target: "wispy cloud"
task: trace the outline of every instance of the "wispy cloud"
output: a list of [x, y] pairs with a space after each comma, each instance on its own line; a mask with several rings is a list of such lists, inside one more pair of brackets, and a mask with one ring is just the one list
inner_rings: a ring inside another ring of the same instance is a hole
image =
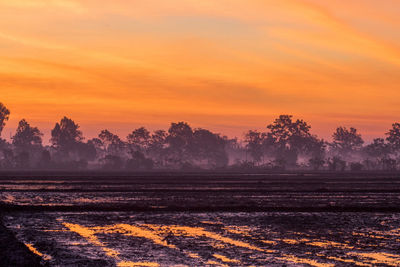
[[0, 0], [0, 6], [8, 7], [25, 9], [40, 8], [49, 8], [53, 7], [60, 8], [67, 11], [71, 11], [75, 12], [80, 13], [84, 12], [86, 10], [82, 4], [81, 5], [81, 1], [75, 0], [20, 0], [16, 1], [10, 0]]
[[[353, 121], [357, 120], [356, 114], [391, 114], [397, 107], [399, 77], [400, 63], [400, 21], [393, 10], [400, 10], [400, 4], [393, 0], [380, 1], [376, 0], [323, 1], [313, 0], [253, 0], [245, 1], [233, 0], [205, 1], [185, 0], [158, 1], [92, 0], [32, 0], [10, 1], [0, 0], [0, 90], [3, 102], [12, 106], [13, 114], [11, 124], [22, 117], [38, 118], [55, 121], [61, 113], [71, 113], [84, 124], [97, 120], [96, 111], [119, 124], [141, 121], [147, 125], [161, 124], [159, 118], [174, 120], [191, 117], [198, 122], [224, 127], [269, 121], [277, 114], [284, 112], [312, 118], [311, 124], [323, 125], [335, 111], [340, 110]], [[59, 113], [55, 113], [52, 102], [60, 106]], [[108, 105], [110, 112], [104, 114], [103, 107]], [[40, 110], [31, 108], [35, 103], [40, 106]], [[240, 120], [228, 119], [229, 115]], [[332, 123], [338, 122], [332, 117]]]

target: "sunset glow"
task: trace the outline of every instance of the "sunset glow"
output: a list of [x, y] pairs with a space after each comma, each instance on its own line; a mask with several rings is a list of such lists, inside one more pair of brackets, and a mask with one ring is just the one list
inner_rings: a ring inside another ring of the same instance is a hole
[[1, 100], [12, 112], [3, 134], [4, 138], [14, 131], [19, 120], [25, 118], [48, 136], [49, 131], [65, 114], [79, 123], [86, 137], [96, 136], [102, 128], [107, 128], [123, 136], [139, 126], [145, 126], [152, 130], [160, 128], [166, 129], [171, 121], [187, 121], [194, 127], [203, 127], [232, 136], [241, 136], [247, 129], [262, 129], [280, 114], [291, 114], [310, 122], [313, 132], [327, 139], [338, 125], [357, 127], [367, 140], [385, 133], [393, 122], [399, 121], [400, 85], [400, 3], [395, 0], [350, 0], [346, 1], [296, 0], [216, 0], [127, 1], [123, 0], [0, 0], [0, 84]]

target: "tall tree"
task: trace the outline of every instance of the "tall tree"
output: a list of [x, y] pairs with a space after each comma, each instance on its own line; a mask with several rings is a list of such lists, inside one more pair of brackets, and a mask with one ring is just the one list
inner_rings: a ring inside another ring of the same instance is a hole
[[9, 119], [10, 111], [3, 105], [4, 104], [0, 102], [0, 137], [6, 123]]
[[168, 134], [167, 140], [170, 145], [175, 148], [184, 148], [184, 147], [189, 145], [192, 140], [193, 136], [193, 131], [191, 127], [185, 122], [180, 122], [176, 123], [172, 123], [168, 131], [169, 135]]
[[127, 140], [130, 146], [133, 151], [139, 151], [143, 153], [145, 153], [149, 147], [151, 141], [151, 137], [150, 133], [146, 128], [142, 127], [137, 129], [136, 129], [131, 133], [127, 136]]
[[189, 164], [192, 159], [192, 155], [190, 149], [191, 144], [193, 139], [193, 131], [191, 127], [187, 123], [183, 122], [179, 122], [177, 123], [172, 123], [168, 131], [168, 135], [166, 140], [168, 147], [168, 157], [169, 155], [168, 161], [172, 164], [176, 166], [183, 166], [183, 164]]
[[372, 143], [365, 146], [364, 150], [366, 158], [363, 163], [368, 170], [375, 169], [384, 169], [389, 168], [387, 169], [392, 169], [391, 162], [392, 164], [392, 159], [390, 158], [391, 152], [391, 147], [389, 143], [385, 142], [385, 139], [381, 138], [375, 138]]
[[310, 158], [308, 162], [311, 167], [315, 170], [319, 170], [325, 163], [326, 146], [326, 142], [323, 140], [315, 136], [311, 136], [308, 140], [306, 147], [306, 153], [304, 154], [309, 154]]
[[39, 156], [42, 151], [42, 134], [37, 127], [31, 127], [29, 123], [24, 119], [19, 122], [19, 124], [16, 133], [12, 138], [12, 143], [14, 146], [16, 154], [15, 159], [17, 168], [27, 168], [31, 166], [31, 162]]
[[73, 120], [66, 117], [65, 117], [61, 119], [60, 123], [56, 123], [55, 127], [54, 128], [51, 132], [51, 141], [53, 145], [54, 146], [59, 148], [68, 149], [68, 147], [70, 147], [83, 140], [82, 132], [79, 130], [80, 126], [73, 121]]
[[367, 154], [369, 156], [373, 158], [383, 158], [389, 156], [390, 152], [390, 148], [389, 144], [385, 142], [385, 139], [381, 138], [375, 138], [372, 143], [368, 145], [365, 147], [365, 151]]
[[20, 149], [28, 149], [33, 146], [41, 146], [42, 144], [42, 137], [43, 135], [37, 127], [31, 127], [29, 123], [24, 119], [22, 119], [19, 123], [17, 128], [16, 133], [12, 138], [12, 142], [14, 146]]
[[203, 129], [196, 129], [193, 133], [193, 139], [191, 145], [191, 152], [195, 160], [206, 162], [206, 168], [210, 169], [221, 168], [225, 167], [228, 163], [228, 156], [225, 150], [225, 140], [218, 134], [212, 133], [211, 131]]
[[364, 143], [361, 134], [358, 133], [357, 129], [356, 129], [352, 127], [349, 129], [345, 127], [338, 127], [336, 130], [332, 135], [333, 139], [332, 147], [339, 153], [343, 155], [347, 155], [352, 152], [356, 152], [359, 151]]
[[103, 150], [105, 154], [110, 155], [116, 155], [121, 156], [122, 151], [125, 147], [125, 143], [122, 141], [118, 135], [114, 134], [107, 130], [102, 130], [98, 137], [103, 145]]
[[162, 149], [165, 147], [167, 135], [166, 131], [162, 130], [156, 130], [151, 136], [150, 144], [150, 148]]
[[261, 162], [262, 159], [264, 155], [264, 149], [265, 139], [267, 138], [267, 134], [256, 131], [250, 130], [245, 134], [245, 138], [246, 148], [255, 162], [255, 164]]
[[399, 151], [400, 149], [400, 123], [394, 123], [388, 133], [386, 133], [387, 137], [386, 139], [393, 150], [394, 151]]
[[306, 151], [308, 145], [313, 137], [310, 132], [311, 127], [305, 121], [298, 119], [294, 121], [292, 115], [280, 115], [273, 123], [267, 126], [267, 128], [269, 131], [268, 135], [273, 141], [276, 148], [277, 160], [283, 160], [289, 165], [295, 165], [297, 161], [298, 156], [301, 152]]
[[166, 131], [162, 130], [156, 130], [151, 136], [149, 147], [148, 154], [153, 158], [155, 165], [159, 165], [159, 167], [163, 167], [165, 163], [166, 155], [166, 141], [167, 135]]

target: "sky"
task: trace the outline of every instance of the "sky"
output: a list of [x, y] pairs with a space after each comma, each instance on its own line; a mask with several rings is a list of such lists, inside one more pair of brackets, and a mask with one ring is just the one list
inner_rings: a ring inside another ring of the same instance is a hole
[[226, 135], [242, 137], [247, 129], [262, 130], [280, 114], [291, 114], [311, 124], [313, 133], [328, 139], [337, 126], [357, 127], [367, 141], [387, 132], [393, 122], [399, 121], [400, 99], [400, 2], [396, 0], [201, 0], [112, 0], [0, 0], [0, 99], [11, 111], [11, 116], [2, 137], [12, 134], [20, 120], [25, 117], [31, 124], [40, 128], [48, 139], [50, 129], [65, 115], [79, 123], [86, 137], [93, 137], [106, 128], [122, 136], [141, 126], [145, 126], [151, 130], [168, 128], [170, 122], [187, 121], [194, 127], [207, 128]]

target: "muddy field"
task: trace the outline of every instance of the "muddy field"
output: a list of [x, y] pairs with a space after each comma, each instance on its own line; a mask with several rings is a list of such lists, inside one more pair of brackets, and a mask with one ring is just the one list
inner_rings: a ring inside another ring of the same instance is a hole
[[395, 174], [191, 174], [166, 175], [150, 174], [132, 176], [127, 174], [72, 174], [12, 174], [2, 175], [0, 179], [0, 202], [3, 224], [34, 255], [40, 256], [43, 264], [54, 266], [279, 266], [285, 265], [314, 266], [400, 266], [400, 176]]
[[198, 266], [208, 265], [223, 266], [233, 266], [299, 265], [325, 266], [342, 265], [370, 266], [378, 264], [395, 266], [400, 264], [400, 216], [391, 214], [347, 213], [195, 213], [188, 214], [178, 212], [170, 213], [146, 213], [118, 212], [92, 213], [27, 213], [5, 216], [4, 221], [7, 227], [16, 233], [17, 238], [27, 244], [52, 265], [67, 266], [85, 265], [136, 266], [170, 266], [175, 265]]

